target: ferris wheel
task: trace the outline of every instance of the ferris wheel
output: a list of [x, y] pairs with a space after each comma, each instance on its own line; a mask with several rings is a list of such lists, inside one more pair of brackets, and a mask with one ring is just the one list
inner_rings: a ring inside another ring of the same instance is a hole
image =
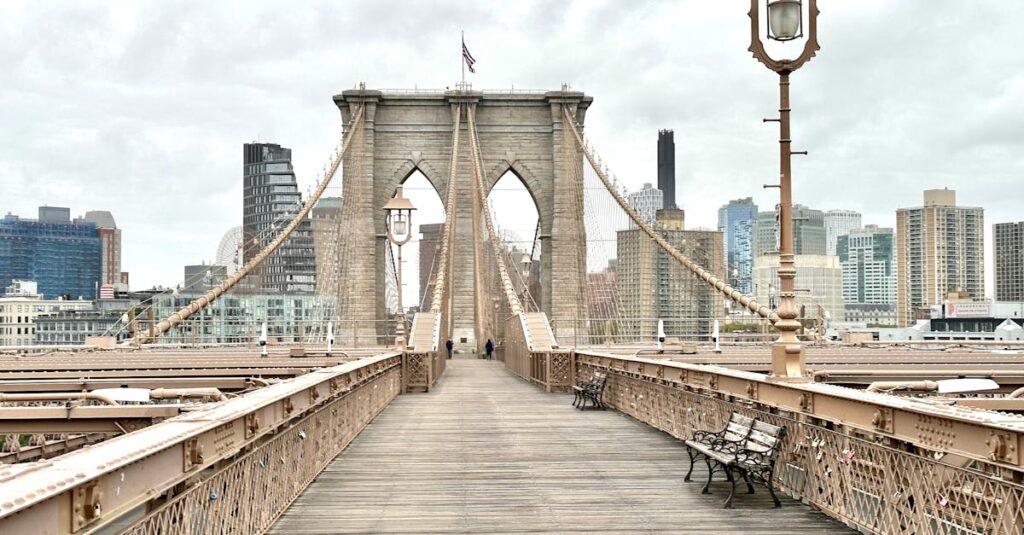
[[242, 253], [243, 233], [242, 226], [236, 226], [227, 231], [222, 238], [219, 245], [216, 256], [216, 264], [225, 266], [227, 275], [231, 275], [241, 267], [242, 263]]

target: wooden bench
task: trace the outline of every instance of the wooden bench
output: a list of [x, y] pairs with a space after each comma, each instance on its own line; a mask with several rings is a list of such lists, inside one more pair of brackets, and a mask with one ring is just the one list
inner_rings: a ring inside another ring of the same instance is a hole
[[605, 407], [601, 400], [604, 388], [607, 378], [607, 373], [602, 371], [596, 371], [590, 379], [573, 386], [575, 397], [573, 405], [581, 410], [584, 409], [588, 400], [591, 402], [593, 407], [604, 409]]
[[743, 478], [747, 486], [748, 494], [754, 493], [753, 481], [762, 484], [767, 488], [776, 508], [781, 507], [772, 485], [775, 463], [780, 446], [785, 434], [785, 428], [777, 426], [733, 412], [725, 427], [717, 432], [697, 430], [692, 439], [684, 441], [690, 458], [690, 466], [684, 480], [690, 482], [695, 460], [704, 459], [708, 469], [708, 478], [701, 492], [707, 494], [715, 471], [722, 469], [732, 486], [724, 507], [731, 508], [735, 493], [736, 479], [737, 475]]

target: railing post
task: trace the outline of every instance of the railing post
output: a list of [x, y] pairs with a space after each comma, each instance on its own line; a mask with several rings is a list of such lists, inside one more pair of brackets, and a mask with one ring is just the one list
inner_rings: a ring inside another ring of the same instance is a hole
[[553, 390], [551, 389], [552, 377], [551, 371], [552, 365], [551, 358], [552, 356], [551, 352], [546, 352], [545, 355], [545, 390], [550, 393]]
[[[577, 380], [576, 365], [577, 364], [576, 359], [577, 354], [575, 349], [572, 349], [569, 353], [569, 360], [570, 358], [569, 367], [569, 374], [568, 381], [566, 386], [571, 387], [575, 385]], [[571, 391], [572, 389], [568, 389]]]
[[425, 391], [428, 393], [433, 385], [434, 379], [434, 368], [433, 355], [430, 353], [426, 353], [424, 357], [426, 361], [427, 368], [426, 372], [426, 382]]
[[407, 350], [402, 352], [401, 367], [401, 382], [402, 386], [401, 393], [409, 393], [409, 375], [408, 354]]

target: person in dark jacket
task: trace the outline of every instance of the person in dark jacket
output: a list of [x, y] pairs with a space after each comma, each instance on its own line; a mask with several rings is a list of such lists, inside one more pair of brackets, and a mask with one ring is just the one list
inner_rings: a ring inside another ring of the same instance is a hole
[[493, 360], [493, 355], [494, 345], [491, 339], [488, 339], [485, 345], [486, 356], [487, 360]]
[[451, 339], [449, 339], [445, 342], [445, 346], [447, 350], [448, 358], [448, 359], [452, 359], [453, 345], [454, 345]]

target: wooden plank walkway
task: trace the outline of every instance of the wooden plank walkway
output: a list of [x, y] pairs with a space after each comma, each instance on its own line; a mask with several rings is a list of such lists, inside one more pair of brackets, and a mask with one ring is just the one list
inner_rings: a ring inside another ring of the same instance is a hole
[[[682, 481], [689, 462], [682, 444], [663, 433], [614, 411], [577, 411], [571, 407], [571, 395], [546, 393], [509, 374], [497, 361], [451, 360], [438, 388], [430, 393], [398, 396], [317, 479], [279, 520], [270, 533], [564, 533], [568, 532], [729, 533], [854, 533], [840, 524], [793, 500], [785, 500], [782, 510], [773, 509], [766, 492], [760, 487], [755, 495], [738, 494], [733, 511], [721, 509], [728, 483], [712, 484], [713, 495], [700, 495], [701, 483]], [[706, 473], [700, 463], [695, 480]]]

